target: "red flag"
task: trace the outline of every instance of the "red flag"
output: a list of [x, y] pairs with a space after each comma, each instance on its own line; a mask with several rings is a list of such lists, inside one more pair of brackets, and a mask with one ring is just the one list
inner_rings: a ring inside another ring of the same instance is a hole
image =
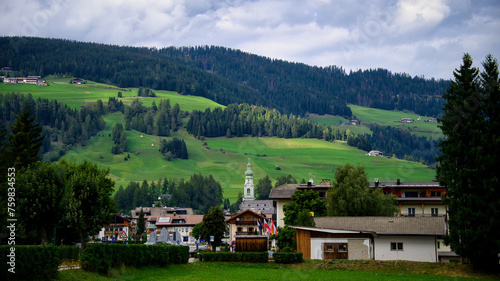
[[271, 220], [271, 224], [270, 229], [271, 227], [271, 233], [277, 235], [277, 230], [272, 219]]
[[272, 234], [272, 231], [268, 223], [267, 224], [267, 220], [264, 219], [264, 230], [267, 232]]

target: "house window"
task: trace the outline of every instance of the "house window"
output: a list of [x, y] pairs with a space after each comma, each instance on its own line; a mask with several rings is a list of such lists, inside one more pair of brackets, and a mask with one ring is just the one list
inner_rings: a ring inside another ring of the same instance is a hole
[[438, 216], [438, 208], [431, 208], [431, 216]]
[[250, 188], [247, 188], [247, 195], [250, 195]]
[[432, 191], [431, 193], [431, 197], [441, 197], [441, 191]]
[[418, 192], [405, 192], [405, 197], [418, 197]]
[[249, 230], [249, 232], [253, 232], [254, 231], [253, 227], [250, 227]]
[[338, 252], [347, 252], [347, 246], [346, 244], [342, 244], [338, 246]]
[[391, 242], [391, 251], [403, 251], [403, 243], [401, 242]]
[[238, 227], [237, 230], [237, 232], [241, 232], [242, 231], [242, 227]]
[[183, 242], [188, 242], [188, 238], [190, 237], [186, 236], [184, 237], [183, 238]]
[[440, 249], [440, 242], [438, 240], [437, 245], [437, 249]]
[[414, 217], [415, 215], [415, 208], [408, 208], [408, 216], [410, 217]]

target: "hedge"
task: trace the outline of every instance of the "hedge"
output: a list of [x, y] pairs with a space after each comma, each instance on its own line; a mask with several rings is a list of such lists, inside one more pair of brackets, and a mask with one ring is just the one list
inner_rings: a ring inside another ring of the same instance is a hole
[[60, 263], [64, 260], [74, 260], [78, 261], [80, 257], [80, 248], [76, 246], [57, 246], [56, 249]]
[[[55, 246], [16, 246], [2, 245], [0, 248], [1, 262], [0, 271], [1, 269], [0, 278], [2, 280], [55, 280], [58, 276], [58, 268], [60, 261], [59, 254]], [[11, 267], [11, 265], [15, 265], [15, 274], [8, 271]], [[11, 248], [15, 249], [12, 253], [14, 253], [16, 257], [7, 257], [11, 255]]]
[[132, 267], [155, 266], [164, 266], [168, 264], [175, 264], [188, 263], [189, 255], [189, 247], [183, 246], [159, 245], [143, 245], [137, 244], [133, 245], [113, 244], [88, 244], [81, 254], [81, 264], [82, 268], [88, 271], [95, 272], [102, 274], [109, 274], [111, 267], [131, 266]]
[[273, 253], [273, 256], [275, 263], [284, 263], [282, 264], [298, 263], [303, 262], [303, 253], [299, 252], [276, 252], [278, 253]]
[[226, 252], [202, 252], [202, 261], [205, 262], [217, 261], [236, 262], [247, 262], [260, 263], [264, 263], [268, 262], [268, 252], [238, 252], [234, 253]]

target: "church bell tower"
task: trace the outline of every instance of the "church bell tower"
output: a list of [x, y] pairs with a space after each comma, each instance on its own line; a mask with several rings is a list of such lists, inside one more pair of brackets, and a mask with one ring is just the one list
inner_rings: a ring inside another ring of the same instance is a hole
[[247, 166], [247, 170], [245, 173], [244, 195], [243, 199], [244, 201], [249, 200], [255, 200], [254, 191], [253, 172], [251, 169], [250, 159], [249, 157]]

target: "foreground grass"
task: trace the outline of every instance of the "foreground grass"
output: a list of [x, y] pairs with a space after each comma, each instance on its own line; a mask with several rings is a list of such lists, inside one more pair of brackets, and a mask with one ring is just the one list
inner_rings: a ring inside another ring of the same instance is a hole
[[218, 262], [204, 263], [200, 262], [181, 265], [173, 265], [163, 268], [144, 268], [138, 269], [130, 268], [113, 270], [111, 277], [105, 277], [79, 270], [61, 271], [59, 280], [238, 280], [242, 281], [249, 280], [365, 280], [373, 281], [400, 280], [420, 280], [424, 281], [431, 280], [471, 280], [475, 278], [486, 278], [484, 280], [494, 280], [495, 276], [483, 275], [472, 271], [468, 265], [456, 264], [400, 262], [358, 261], [306, 261], [305, 263], [296, 265], [280, 265], [272, 263], [262, 264], [238, 263], [224, 263]]

